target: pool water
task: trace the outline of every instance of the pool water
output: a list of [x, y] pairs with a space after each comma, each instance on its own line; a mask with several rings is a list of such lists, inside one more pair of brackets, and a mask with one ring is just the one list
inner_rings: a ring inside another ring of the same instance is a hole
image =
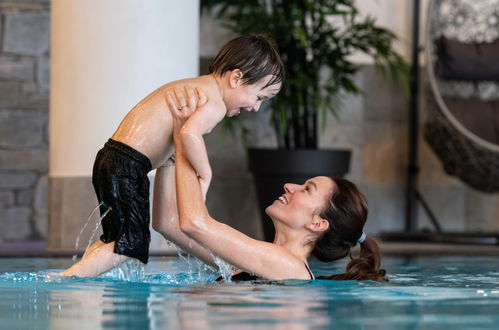
[[[11, 258], [0, 259], [0, 329], [189, 329], [193, 328], [210, 329], [444, 329], [497, 329], [499, 324], [499, 259], [490, 257], [402, 258], [386, 258], [383, 263], [389, 274], [390, 282], [386, 283], [323, 280], [244, 283], [218, 283], [213, 281], [218, 275], [179, 258], [153, 258], [140, 275], [132, 275], [134, 268], [129, 267], [100, 278], [65, 278], [44, 276], [45, 270], [62, 269], [72, 264], [71, 259]], [[315, 275], [338, 273], [344, 269], [344, 262], [326, 264], [310, 262]]]

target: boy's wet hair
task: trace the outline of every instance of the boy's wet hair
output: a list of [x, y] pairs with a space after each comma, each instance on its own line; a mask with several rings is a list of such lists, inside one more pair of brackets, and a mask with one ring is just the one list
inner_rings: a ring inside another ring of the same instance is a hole
[[247, 34], [233, 39], [223, 46], [209, 67], [209, 73], [213, 73], [222, 77], [227, 72], [238, 68], [243, 74], [243, 84], [254, 84], [267, 75], [272, 75], [271, 79], [264, 88], [284, 81], [284, 66], [276, 44], [272, 39], [265, 35], [261, 34]]

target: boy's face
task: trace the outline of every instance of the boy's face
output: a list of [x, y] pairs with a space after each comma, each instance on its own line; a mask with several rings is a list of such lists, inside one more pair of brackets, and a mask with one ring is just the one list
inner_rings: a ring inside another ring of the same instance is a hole
[[276, 84], [265, 87], [272, 77], [270, 74], [254, 84], [242, 84], [241, 79], [232, 81], [234, 82], [228, 94], [227, 92], [224, 99], [227, 109], [226, 117], [231, 117], [239, 115], [241, 111], [258, 112], [262, 102], [271, 98], [277, 94], [281, 87], [281, 83]]

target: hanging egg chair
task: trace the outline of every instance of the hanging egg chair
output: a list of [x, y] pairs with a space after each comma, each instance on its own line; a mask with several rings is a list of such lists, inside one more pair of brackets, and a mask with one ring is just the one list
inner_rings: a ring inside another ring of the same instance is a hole
[[441, 162], [446, 173], [457, 177], [474, 189], [490, 193], [499, 191], [499, 0], [434, 0], [429, 5], [428, 13], [426, 57], [428, 80], [426, 97], [427, 107], [424, 134], [426, 140]]

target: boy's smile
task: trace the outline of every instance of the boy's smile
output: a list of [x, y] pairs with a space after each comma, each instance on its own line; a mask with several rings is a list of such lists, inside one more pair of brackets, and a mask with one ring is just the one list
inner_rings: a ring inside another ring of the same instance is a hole
[[226, 116], [231, 117], [239, 115], [241, 111], [258, 112], [259, 109], [263, 101], [270, 99], [278, 93], [281, 87], [281, 82], [273, 85], [267, 86], [268, 83], [272, 77], [270, 74], [256, 83], [251, 85], [243, 84], [239, 84], [233, 88], [230, 94], [226, 95], [226, 99], [227, 111]]

